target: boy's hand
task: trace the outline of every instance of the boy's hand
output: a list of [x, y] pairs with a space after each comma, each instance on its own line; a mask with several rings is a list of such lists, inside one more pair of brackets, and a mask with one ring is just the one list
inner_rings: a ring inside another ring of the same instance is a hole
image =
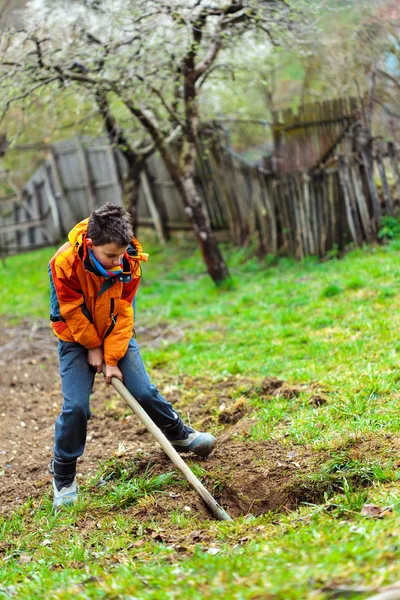
[[121, 371], [118, 366], [112, 366], [106, 365], [106, 370], [105, 374], [106, 378], [106, 383], [109, 384], [111, 383], [111, 377], [115, 377], [123, 381], [123, 376]]
[[103, 359], [103, 349], [100, 345], [99, 347], [93, 349], [89, 349], [88, 352], [87, 360], [88, 364], [92, 366], [95, 370], [96, 368], [97, 373], [101, 373], [102, 371]]

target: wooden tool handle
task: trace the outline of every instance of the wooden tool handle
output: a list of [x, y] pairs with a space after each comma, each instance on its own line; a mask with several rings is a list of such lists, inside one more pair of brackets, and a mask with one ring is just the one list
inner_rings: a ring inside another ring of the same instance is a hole
[[[183, 474], [187, 480], [196, 491], [215, 517], [220, 520], [224, 520], [233, 521], [229, 515], [216, 501], [208, 491], [193, 473], [162, 432], [155, 424], [145, 411], [120, 380], [115, 377], [111, 377], [111, 384], [121, 396], [143, 424], [146, 428], [153, 436], [171, 460]], [[103, 374], [105, 374], [105, 365], [103, 365]]]

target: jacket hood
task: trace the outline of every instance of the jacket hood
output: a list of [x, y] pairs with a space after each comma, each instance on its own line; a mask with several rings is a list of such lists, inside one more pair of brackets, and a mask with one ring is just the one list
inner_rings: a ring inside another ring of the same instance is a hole
[[77, 246], [78, 248], [82, 245], [83, 241], [83, 237], [87, 230], [89, 219], [88, 217], [80, 222], [70, 231], [68, 235], [68, 239], [70, 243], [73, 247]]

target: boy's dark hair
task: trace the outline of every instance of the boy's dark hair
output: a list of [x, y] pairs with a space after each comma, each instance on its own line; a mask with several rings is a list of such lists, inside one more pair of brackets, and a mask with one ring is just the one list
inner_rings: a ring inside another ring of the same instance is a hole
[[119, 246], [127, 246], [130, 242], [133, 235], [132, 227], [129, 221], [130, 217], [128, 213], [121, 206], [107, 203], [91, 213], [88, 224], [87, 233], [87, 237], [92, 239], [94, 245], [99, 246], [113, 242]]

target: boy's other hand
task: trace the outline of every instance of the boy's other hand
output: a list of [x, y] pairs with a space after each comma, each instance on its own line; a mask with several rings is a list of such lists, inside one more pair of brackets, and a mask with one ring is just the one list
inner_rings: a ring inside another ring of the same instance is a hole
[[106, 383], [109, 384], [111, 383], [111, 377], [115, 377], [123, 381], [123, 376], [121, 371], [118, 366], [112, 366], [106, 365], [106, 370], [105, 374], [106, 378]]
[[97, 373], [101, 373], [102, 371], [103, 359], [103, 349], [101, 346], [96, 348], [88, 350], [88, 354], [87, 359], [88, 364], [92, 366], [97, 372]]

